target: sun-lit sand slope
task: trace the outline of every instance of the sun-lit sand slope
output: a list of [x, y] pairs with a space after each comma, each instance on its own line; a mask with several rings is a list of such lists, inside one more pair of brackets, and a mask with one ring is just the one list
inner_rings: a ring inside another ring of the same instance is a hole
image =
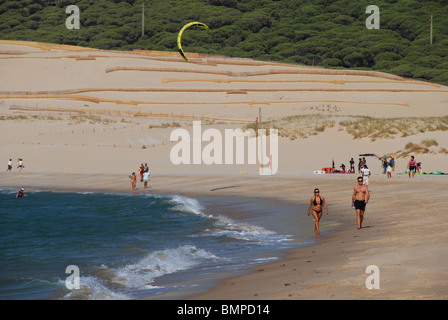
[[[10, 156], [27, 158], [36, 164], [36, 168], [83, 171], [91, 167], [91, 171], [116, 171], [128, 165], [128, 161], [140, 161], [141, 156], [133, 154], [132, 160], [112, 148], [143, 148], [160, 146], [156, 153], [163, 155], [159, 162], [152, 151], [144, 153], [161, 170], [198, 170], [197, 167], [180, 168], [171, 166], [168, 160], [170, 146], [169, 135], [175, 125], [190, 125], [192, 120], [200, 120], [219, 129], [240, 127], [254, 122], [261, 112], [263, 121], [301, 114], [313, 114], [343, 117], [356, 115], [386, 118], [444, 116], [448, 114], [448, 88], [437, 84], [405, 79], [389, 74], [369, 71], [337, 70], [187, 53], [190, 62], [185, 62], [177, 52], [136, 51], [130, 52], [105, 51], [71, 46], [15, 41], [0, 41], [0, 112], [5, 116], [27, 118], [2, 124], [2, 144], [18, 143], [38, 146], [41, 153], [44, 146], [53, 158], [60, 157], [64, 146], [79, 154], [83, 149], [94, 148], [86, 152], [90, 155], [88, 162], [82, 155], [78, 165], [47, 166], [48, 161], [28, 150]], [[298, 140], [280, 139], [279, 170], [310, 172], [330, 165], [333, 158], [338, 166], [361, 153], [389, 154], [400, 151], [408, 141], [420, 142], [424, 137], [419, 136], [367, 143], [368, 139], [355, 140], [336, 126], [318, 135]], [[437, 161], [430, 170], [442, 170], [437, 155], [424, 163]], [[91, 159], [99, 147], [101, 156], [93, 167]], [[444, 148], [448, 148], [437, 135], [441, 132], [435, 132], [433, 138]], [[225, 168], [199, 168], [219, 173]], [[237, 173], [246, 168], [235, 165]], [[321, 147], [309, 149], [313, 144]], [[149, 126], [158, 127], [148, 131]]]
[[[33, 107], [45, 108], [49, 100], [53, 106], [69, 109], [74, 108], [86, 111], [90, 108], [99, 113], [113, 111], [177, 113], [188, 115], [220, 116], [234, 120], [252, 120], [257, 113], [241, 106], [270, 106], [262, 111], [267, 118], [295, 114], [305, 106], [322, 103], [333, 103], [349, 114], [362, 108], [362, 115], [383, 116], [420, 116], [445, 115], [448, 89], [439, 85], [406, 79], [383, 73], [366, 71], [334, 70], [220, 57], [192, 55], [188, 64], [177, 53], [145, 51], [125, 52], [114, 52], [67, 46], [22, 42], [2, 41], [0, 49], [2, 72], [1, 98], [19, 101], [30, 99]], [[430, 102], [432, 108], [426, 108]]]

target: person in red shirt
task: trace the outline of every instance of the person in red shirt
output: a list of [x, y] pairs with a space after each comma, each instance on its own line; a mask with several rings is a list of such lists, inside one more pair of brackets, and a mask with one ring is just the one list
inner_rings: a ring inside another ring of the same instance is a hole
[[16, 196], [16, 198], [20, 198], [24, 196], [28, 196], [24, 193], [24, 188], [21, 188], [18, 192]]
[[411, 173], [412, 173], [412, 177], [413, 179], [417, 168], [417, 164], [415, 160], [414, 156], [411, 156], [411, 160], [409, 162], [407, 166], [408, 170], [409, 178], [411, 177]]

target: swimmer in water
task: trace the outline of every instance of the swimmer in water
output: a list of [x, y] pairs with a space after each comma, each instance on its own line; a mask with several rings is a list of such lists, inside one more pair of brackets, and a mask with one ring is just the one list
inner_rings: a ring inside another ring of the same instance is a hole
[[24, 193], [24, 188], [21, 188], [18, 192], [16, 196], [16, 198], [20, 198], [24, 196], [26, 196], [28, 195]]

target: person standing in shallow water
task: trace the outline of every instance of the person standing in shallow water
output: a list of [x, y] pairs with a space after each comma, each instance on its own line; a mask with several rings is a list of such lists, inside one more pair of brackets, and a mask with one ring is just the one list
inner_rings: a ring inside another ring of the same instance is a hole
[[362, 229], [362, 225], [366, 206], [370, 198], [370, 196], [367, 185], [363, 184], [363, 179], [361, 176], [357, 178], [358, 185], [354, 187], [354, 192], [353, 192], [351, 205], [355, 206], [357, 217], [357, 222], [358, 230]]
[[323, 213], [323, 207], [321, 206], [325, 206], [326, 214], [328, 214], [328, 209], [325, 200], [324, 196], [320, 196], [320, 192], [318, 188], [315, 189], [314, 190], [314, 195], [311, 199], [310, 201], [310, 205], [308, 211], [308, 216], [309, 216], [311, 212], [315, 220], [315, 227], [314, 232], [318, 237], [320, 234], [319, 227], [319, 223]]
[[131, 176], [131, 186], [132, 190], [135, 190], [136, 186], [136, 180], [137, 178], [134, 171]]

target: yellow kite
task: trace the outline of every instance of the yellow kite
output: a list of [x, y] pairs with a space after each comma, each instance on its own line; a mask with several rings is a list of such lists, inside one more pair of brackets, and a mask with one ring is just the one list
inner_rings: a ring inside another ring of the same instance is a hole
[[208, 31], [209, 31], [209, 27], [203, 23], [199, 22], [191, 22], [181, 27], [183, 28], [179, 31], [177, 39], [177, 43], [179, 52], [181, 55], [185, 60], [186, 61], [188, 61], [182, 49], [181, 42], [181, 38], [184, 31], [188, 28], [194, 25], [200, 26], [204, 28]]

